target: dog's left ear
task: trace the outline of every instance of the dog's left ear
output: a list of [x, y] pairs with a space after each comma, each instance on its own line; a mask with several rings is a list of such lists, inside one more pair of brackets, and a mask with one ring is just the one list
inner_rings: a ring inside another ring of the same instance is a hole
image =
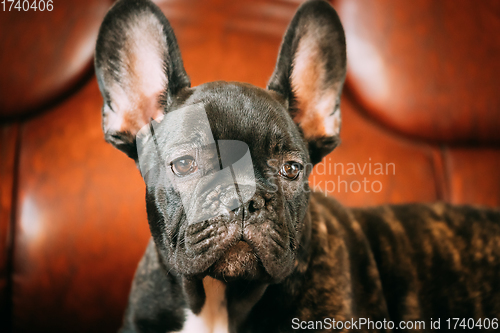
[[300, 128], [309, 146], [309, 150], [312, 163], [317, 163], [338, 145], [341, 122], [340, 111], [340, 96], [346, 73], [346, 50], [345, 37], [342, 25], [336, 12], [326, 1], [316, 0], [307, 2], [300, 7], [292, 20], [284, 37], [275, 70], [268, 84], [268, 89], [275, 91], [285, 98], [291, 117]]
[[104, 105], [102, 110], [105, 139], [132, 158], [137, 159], [136, 135], [142, 127], [163, 114], [170, 106], [182, 89], [190, 86], [190, 81], [185, 71], [175, 36], [169, 23], [159, 8], [150, 0], [120, 0], [115, 3], [106, 16], [101, 26], [96, 46], [95, 57], [96, 74], [104, 101]]

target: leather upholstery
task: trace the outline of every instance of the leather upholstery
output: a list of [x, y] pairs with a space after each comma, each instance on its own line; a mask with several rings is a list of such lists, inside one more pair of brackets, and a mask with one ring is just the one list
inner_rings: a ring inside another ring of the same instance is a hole
[[[49, 112], [23, 123], [20, 140], [24, 144], [19, 157], [18, 205], [15, 229], [13, 314], [15, 329], [24, 332], [36, 327], [37, 331], [58, 332], [70, 331], [79, 332], [110, 331], [119, 325], [131, 279], [149, 236], [144, 203], [144, 185], [134, 163], [105, 142], [100, 127], [100, 108], [102, 102], [96, 81], [92, 80], [69, 100]], [[74, 328], [72, 323], [85, 323]], [[48, 313], [40, 309], [51, 309]]]
[[[8, 44], [11, 55], [0, 54], [0, 63], [10, 72], [12, 87], [1, 81], [0, 99], [2, 115], [22, 114], [26, 110], [39, 111], [38, 115], [2, 121], [0, 138], [0, 331], [12, 327], [14, 332], [106, 332], [116, 330], [120, 323], [134, 271], [149, 238], [144, 201], [144, 186], [134, 163], [103, 140], [100, 115], [102, 101], [94, 77], [84, 69], [92, 60], [89, 49], [106, 6], [99, 1], [59, 3], [68, 13], [50, 21], [9, 16], [11, 30], [30, 23], [44, 31], [49, 24], [57, 33], [43, 33], [45, 49], [27, 55], [22, 53], [38, 38], [26, 32], [26, 46], [12, 44], [11, 39], [0, 38], [3, 47]], [[326, 157], [325, 168], [342, 162], [345, 174], [326, 173], [317, 166], [311, 178], [312, 185], [325, 189], [346, 205], [371, 205], [385, 203], [444, 201], [500, 206], [500, 152], [498, 126], [500, 107], [492, 85], [499, 86], [498, 57], [491, 56], [500, 46], [497, 35], [491, 32], [496, 23], [493, 13], [498, 12], [496, 1], [463, 1], [455, 8], [449, 3], [421, 0], [406, 3], [396, 0], [359, 1], [339, 0], [336, 4], [346, 29], [348, 45], [362, 42], [361, 48], [348, 47], [349, 72], [342, 103], [342, 145]], [[187, 0], [161, 2], [161, 7], [166, 13], [176, 33], [186, 68], [193, 85], [216, 80], [244, 81], [263, 87], [272, 73], [282, 35], [299, 1], [273, 1]], [[379, 175], [366, 171], [346, 174], [350, 163], [375, 167], [375, 163], [394, 164], [395, 170]], [[338, 191], [339, 177], [354, 189], [365, 180], [383, 184], [379, 192]], [[48, 73], [51, 78], [43, 87], [34, 81]], [[369, 58], [364, 52], [378, 54], [383, 66]], [[460, 40], [461, 48], [450, 56], [448, 49]], [[60, 49], [74, 52], [62, 58], [55, 56]], [[23, 70], [34, 65], [33, 81]], [[483, 18], [481, 27], [463, 25]], [[382, 94], [380, 85], [385, 82], [391, 94]], [[67, 27], [67, 17], [79, 33]], [[22, 83], [31, 89], [19, 90]], [[337, 188], [331, 192], [332, 180]]]
[[13, 216], [14, 200], [13, 201], [16, 158], [17, 143], [18, 137], [18, 124], [13, 124], [9, 125], [0, 125], [0, 162], [0, 200], [0, 323], [8, 321], [11, 309], [9, 295], [10, 297], [11, 277], [11, 259], [12, 251], [11, 224]]
[[430, 0], [408, 1], [382, 0], [364, 0], [354, 1], [339, 1], [337, 7], [344, 23], [348, 47], [349, 71], [349, 81], [354, 92], [367, 113], [391, 129], [413, 137], [444, 143], [500, 143], [500, 99], [498, 78], [500, 74], [500, 1], [460, 1], [448, 0], [436, 1]]
[[494, 207], [500, 207], [500, 150], [491, 148], [444, 148], [445, 164], [445, 168], [447, 176], [448, 194], [447, 200], [457, 204], [478, 203]]
[[[15, 3], [9, 11], [0, 10], [0, 43], [2, 50], [0, 54], [0, 63], [2, 67], [2, 75], [0, 75], [0, 118], [11, 117], [39, 111], [48, 104], [57, 102], [61, 97], [71, 92], [82, 79], [84, 75], [89, 73], [92, 65], [91, 58], [93, 54], [98, 28], [112, 0], [74, 0], [72, 1], [53, 1], [53, 11], [41, 10], [18, 11], [14, 9]], [[12, 3], [6, 2], [7, 9], [11, 7]], [[48, 4], [47, 0], [41, 3]]]

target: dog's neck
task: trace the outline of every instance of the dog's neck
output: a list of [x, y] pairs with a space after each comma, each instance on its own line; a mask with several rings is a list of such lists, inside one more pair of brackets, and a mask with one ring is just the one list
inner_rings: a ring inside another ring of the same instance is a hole
[[[182, 279], [188, 307], [186, 311], [186, 320], [180, 332], [223, 333], [237, 332], [238, 328], [247, 318], [252, 309], [262, 297], [268, 287], [267, 283], [252, 281], [235, 281], [226, 283], [208, 276], [201, 279]], [[303, 280], [297, 277], [304, 274], [307, 269], [310, 257], [311, 224], [309, 211], [305, 217], [301, 234], [301, 239], [298, 250], [295, 270], [287, 280], [291, 280], [286, 284], [295, 289], [300, 289], [299, 284]]]

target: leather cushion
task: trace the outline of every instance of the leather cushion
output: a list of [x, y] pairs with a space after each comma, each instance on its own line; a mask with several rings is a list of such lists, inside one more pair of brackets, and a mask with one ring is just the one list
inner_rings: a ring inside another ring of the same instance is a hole
[[339, 0], [337, 7], [346, 31], [349, 65], [348, 82], [370, 116], [398, 131], [416, 137], [439, 142], [462, 143], [500, 143], [500, 62], [500, 2], [495, 0], [442, 0], [438, 1], [430, 0], [401, 1], [397, 0]]
[[[95, 42], [100, 24], [111, 3], [110, 0], [78, 0], [74, 1], [54, 1], [52, 11], [30, 10], [26, 12], [22, 10], [0, 11], [0, 44], [2, 48], [0, 55], [0, 66], [2, 70], [0, 77], [0, 118], [17, 116], [36, 111], [50, 103], [55, 102], [65, 94], [69, 93], [83, 76], [91, 71]], [[5, 5], [10, 7], [10, 2]]]

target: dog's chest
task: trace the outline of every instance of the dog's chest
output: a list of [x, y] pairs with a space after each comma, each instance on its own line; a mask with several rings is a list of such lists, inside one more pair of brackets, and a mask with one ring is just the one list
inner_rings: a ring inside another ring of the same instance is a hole
[[186, 310], [186, 318], [182, 330], [178, 333], [229, 333], [228, 320], [227, 303], [225, 294], [226, 286], [222, 282], [210, 277], [205, 277], [203, 280], [203, 284], [206, 297], [205, 302], [200, 313], [196, 315], [189, 309]]

